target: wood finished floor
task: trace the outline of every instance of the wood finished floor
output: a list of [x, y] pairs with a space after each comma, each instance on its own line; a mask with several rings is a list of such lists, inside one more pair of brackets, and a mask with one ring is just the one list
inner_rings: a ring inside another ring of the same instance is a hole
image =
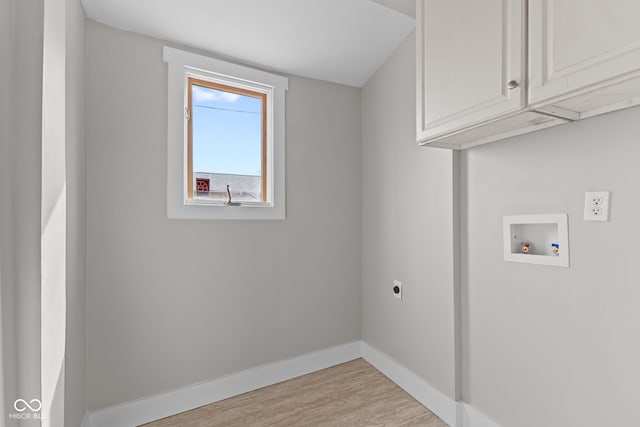
[[389, 426], [398, 427], [405, 426], [448, 427], [445, 423], [364, 360], [359, 359], [218, 402], [147, 424], [144, 427], [185, 427], [286, 426]]

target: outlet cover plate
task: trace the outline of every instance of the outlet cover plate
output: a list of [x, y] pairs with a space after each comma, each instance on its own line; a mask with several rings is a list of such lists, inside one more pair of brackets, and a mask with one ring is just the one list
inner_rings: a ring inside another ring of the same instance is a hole
[[586, 192], [585, 197], [584, 220], [587, 221], [601, 221], [605, 222], [609, 220], [609, 211], [610, 191], [600, 191], [596, 192]]

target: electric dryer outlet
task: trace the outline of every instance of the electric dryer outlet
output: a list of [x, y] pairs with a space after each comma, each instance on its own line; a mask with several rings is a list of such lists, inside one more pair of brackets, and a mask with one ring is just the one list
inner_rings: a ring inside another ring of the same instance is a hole
[[402, 282], [397, 280], [394, 280], [392, 289], [394, 297], [400, 300], [402, 299]]

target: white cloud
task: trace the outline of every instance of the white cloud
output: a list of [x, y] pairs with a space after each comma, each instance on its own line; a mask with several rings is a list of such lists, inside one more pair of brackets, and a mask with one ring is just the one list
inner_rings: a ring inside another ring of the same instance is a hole
[[214, 101], [219, 101], [231, 103], [237, 101], [240, 96], [239, 94], [203, 88], [193, 85], [193, 94], [194, 100], [199, 102]]

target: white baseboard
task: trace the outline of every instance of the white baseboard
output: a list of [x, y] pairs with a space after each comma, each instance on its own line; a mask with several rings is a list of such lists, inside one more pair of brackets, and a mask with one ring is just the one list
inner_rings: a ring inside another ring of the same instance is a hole
[[163, 418], [280, 382], [362, 357], [362, 343], [359, 341], [339, 346], [252, 368], [214, 380], [189, 386], [172, 391], [112, 407], [91, 412], [88, 418], [89, 423], [86, 427], [131, 427]]
[[403, 389], [414, 398], [452, 427], [502, 427], [473, 407], [464, 402], [457, 402], [436, 389], [426, 381], [389, 356], [365, 343], [361, 344], [363, 349], [362, 357], [377, 369]]
[[403, 389], [423, 405], [451, 426], [456, 427], [456, 422], [457, 406], [455, 401], [436, 389], [426, 381], [412, 372], [407, 368], [384, 353], [363, 342], [363, 353], [362, 357], [377, 369]]
[[132, 427], [170, 416], [208, 404], [274, 384], [362, 357], [377, 369], [452, 427], [501, 427], [478, 410], [463, 402], [456, 402], [432, 386], [407, 368], [384, 353], [361, 341], [351, 343], [252, 368], [214, 380], [185, 387], [176, 390], [115, 406], [91, 412], [86, 414], [81, 427]]
[[461, 419], [459, 419], [460, 425], [462, 427], [502, 427], [487, 416], [470, 405], [464, 402], [457, 402], [460, 406], [461, 412]]

